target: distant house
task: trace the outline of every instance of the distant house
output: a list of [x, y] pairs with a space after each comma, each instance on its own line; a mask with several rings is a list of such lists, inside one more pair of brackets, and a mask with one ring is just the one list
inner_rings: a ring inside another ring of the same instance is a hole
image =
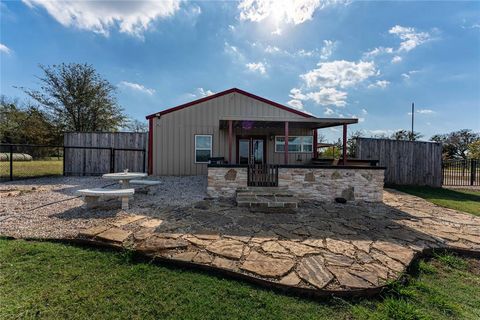
[[230, 165], [265, 164], [292, 165], [308, 165], [317, 154], [317, 129], [343, 125], [345, 137], [347, 124], [358, 123], [357, 119], [317, 118], [311, 115], [233, 87], [228, 90], [147, 116], [149, 123], [149, 143], [148, 166], [149, 175], [207, 175], [208, 171], [207, 166], [211, 160]]

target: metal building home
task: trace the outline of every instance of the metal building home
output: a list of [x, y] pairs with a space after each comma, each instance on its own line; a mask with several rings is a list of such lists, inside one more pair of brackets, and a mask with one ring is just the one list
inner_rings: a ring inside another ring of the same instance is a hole
[[[149, 123], [149, 139], [148, 172], [153, 175], [209, 175], [209, 193], [213, 196], [221, 196], [234, 193], [238, 187], [257, 186], [279, 186], [294, 185], [286, 181], [292, 178], [293, 170], [306, 170], [311, 174], [306, 180], [315, 180], [315, 175], [320, 173], [319, 169], [335, 168], [340, 170], [361, 169], [357, 166], [350, 166], [346, 154], [346, 143], [347, 125], [357, 123], [357, 119], [317, 118], [309, 114], [299, 111], [239, 89], [234, 88], [147, 116]], [[342, 126], [344, 139], [343, 158], [338, 161], [317, 159], [317, 130], [334, 126]], [[370, 168], [363, 166], [363, 170]]]

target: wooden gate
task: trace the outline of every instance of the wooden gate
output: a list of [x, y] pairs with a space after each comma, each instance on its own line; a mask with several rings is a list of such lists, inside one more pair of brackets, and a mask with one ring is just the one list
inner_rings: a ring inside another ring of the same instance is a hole
[[278, 187], [278, 165], [266, 164], [250, 164], [248, 167], [248, 178], [247, 185], [257, 187]]

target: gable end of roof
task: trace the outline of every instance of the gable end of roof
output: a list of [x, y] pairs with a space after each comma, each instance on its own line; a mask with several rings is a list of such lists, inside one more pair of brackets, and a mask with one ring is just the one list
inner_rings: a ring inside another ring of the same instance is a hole
[[155, 117], [159, 117], [166, 114], [179, 110], [205, 102], [227, 94], [234, 93], [238, 93], [270, 105], [284, 110], [304, 117], [309, 118], [314, 117], [311, 115], [303, 112], [283, 105], [278, 103], [242, 90], [237, 88], [232, 88], [206, 97], [205, 97], [171, 108], [152, 114], [146, 116], [147, 120]]

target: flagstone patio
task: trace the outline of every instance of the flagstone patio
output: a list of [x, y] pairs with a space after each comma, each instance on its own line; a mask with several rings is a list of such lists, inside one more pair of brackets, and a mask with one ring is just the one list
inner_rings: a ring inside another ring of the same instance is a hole
[[301, 204], [297, 210], [264, 212], [236, 206], [233, 200], [206, 200], [198, 202], [192, 206], [160, 210], [148, 215], [124, 215], [120, 218], [80, 232], [78, 239], [114, 246], [133, 249], [150, 256], [218, 270], [223, 270], [230, 274], [234, 273], [268, 285], [318, 292], [345, 292], [379, 288], [388, 281], [398, 279], [415, 257], [426, 250], [448, 248], [480, 254], [480, 218], [475, 216], [436, 206], [422, 199], [392, 190], [385, 190], [384, 203], [357, 205], [308, 202]]

